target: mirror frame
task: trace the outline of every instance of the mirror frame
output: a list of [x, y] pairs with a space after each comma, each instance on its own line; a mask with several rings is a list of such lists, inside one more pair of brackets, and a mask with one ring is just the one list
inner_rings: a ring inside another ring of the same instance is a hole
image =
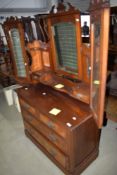
[[[82, 48], [81, 33], [80, 16], [80, 12], [77, 10], [72, 10], [71, 12], [67, 11], [68, 12], [60, 12], [56, 14], [50, 14], [48, 18], [48, 30], [50, 38], [50, 54], [52, 69], [59, 75], [67, 76], [71, 78], [82, 80], [83, 79], [83, 75], [82, 64], [83, 64], [82, 57]], [[76, 31], [76, 38], [77, 60], [78, 64], [77, 65], [78, 69], [78, 73], [77, 75], [73, 73], [62, 70], [59, 67], [58, 69], [57, 60], [56, 49], [52, 27], [56, 24], [60, 23], [61, 22], [70, 22], [74, 23]]]
[[[108, 49], [109, 39], [109, 28], [110, 10], [110, 6], [109, 1], [105, 0], [92, 0], [91, 3], [90, 11], [91, 17], [91, 80], [90, 87], [91, 85], [90, 92], [90, 106], [94, 115], [94, 117], [99, 128], [101, 128], [103, 124], [104, 108], [105, 96], [106, 88], [107, 70]], [[100, 33], [99, 50], [99, 54], [97, 51], [98, 56], [96, 55], [95, 54], [96, 48], [95, 40], [97, 35], [95, 33], [95, 24], [97, 23], [100, 22]], [[98, 74], [99, 78], [100, 79], [94, 80], [94, 63], [95, 65], [94, 59], [95, 61], [95, 56], [97, 57], [99, 56], [99, 71], [98, 69], [99, 76]], [[98, 97], [96, 100], [96, 102], [97, 108], [93, 107], [95, 106], [93, 102], [93, 101], [95, 94], [94, 90], [94, 86], [97, 86], [98, 88]]]
[[[22, 23], [23, 22], [19, 21], [21, 20], [15, 17], [9, 17], [11, 18], [7, 18], [5, 22], [4, 21], [3, 26], [6, 37], [8, 45], [9, 48], [12, 56], [13, 70], [13, 76], [14, 76], [16, 80], [30, 80], [30, 77], [29, 72], [30, 72], [28, 64], [28, 59], [25, 48], [25, 44], [24, 31]], [[16, 65], [14, 52], [13, 48], [12, 41], [11, 37], [9, 33], [11, 29], [15, 29], [14, 28], [18, 30], [19, 31], [19, 35], [20, 39], [21, 47], [23, 58], [25, 68], [26, 72], [26, 77], [24, 77], [18, 76], [17, 67]]]

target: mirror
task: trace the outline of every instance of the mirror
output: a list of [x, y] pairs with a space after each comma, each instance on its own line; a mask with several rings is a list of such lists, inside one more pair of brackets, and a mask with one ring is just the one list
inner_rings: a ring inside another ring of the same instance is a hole
[[17, 75], [20, 77], [26, 77], [26, 71], [24, 62], [24, 58], [23, 57], [21, 45], [19, 33], [18, 29], [14, 28], [12, 29], [11, 29], [9, 33], [11, 37], [12, 44], [14, 56], [15, 61], [17, 70]]
[[100, 45], [101, 41], [100, 39], [101, 35], [100, 37], [101, 32], [100, 34], [101, 26], [101, 21], [97, 21], [93, 24], [94, 30], [94, 54], [93, 59], [94, 57], [93, 62], [93, 78], [92, 82], [93, 80], [92, 85], [93, 95], [92, 102], [92, 106], [95, 111], [96, 115], [98, 115], [99, 108], [100, 92], [100, 77], [101, 69], [100, 60], [101, 62], [100, 57]]
[[82, 38], [82, 42], [85, 43], [90, 43], [90, 15], [88, 14], [82, 14], [81, 17], [81, 24], [82, 36], [81, 34]]
[[62, 23], [58, 23], [53, 26], [54, 32], [54, 37], [56, 50], [57, 58], [57, 67], [62, 70], [70, 73], [74, 73], [77, 74], [78, 72], [78, 57], [77, 53], [76, 38], [76, 33], [75, 24], [71, 22], [60, 22]]

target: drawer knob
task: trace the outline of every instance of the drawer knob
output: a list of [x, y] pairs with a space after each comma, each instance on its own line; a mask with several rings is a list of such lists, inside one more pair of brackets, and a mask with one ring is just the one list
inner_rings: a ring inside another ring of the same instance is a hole
[[28, 120], [31, 121], [33, 120], [33, 117], [31, 115], [27, 115]]
[[51, 121], [47, 123], [48, 127], [52, 129], [55, 129], [55, 126]]
[[24, 102], [23, 106], [28, 109], [30, 108], [30, 105], [29, 105], [25, 103]]
[[51, 134], [49, 136], [50, 141], [55, 142], [57, 141], [57, 139], [55, 135]]
[[30, 134], [32, 133], [32, 132], [31, 128], [29, 128], [27, 129]]
[[56, 151], [51, 149], [50, 152], [50, 153], [54, 158], [57, 154]]

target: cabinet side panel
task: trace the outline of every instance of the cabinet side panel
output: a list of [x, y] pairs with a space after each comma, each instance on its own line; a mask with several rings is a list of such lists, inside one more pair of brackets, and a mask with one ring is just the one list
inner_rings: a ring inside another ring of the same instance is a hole
[[89, 119], [83, 123], [78, 127], [74, 130], [73, 136], [74, 148], [73, 152], [74, 154], [74, 158], [75, 162], [74, 160], [75, 165], [73, 166], [78, 166], [80, 164], [86, 159], [87, 159], [88, 155], [89, 157], [90, 155], [94, 150], [98, 148], [99, 144], [99, 140], [100, 130], [98, 129], [96, 124], [93, 118], [93, 117]]

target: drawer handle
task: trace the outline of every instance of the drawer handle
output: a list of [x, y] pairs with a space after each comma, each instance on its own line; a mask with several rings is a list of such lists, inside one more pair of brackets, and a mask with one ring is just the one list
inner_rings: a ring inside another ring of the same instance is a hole
[[24, 102], [23, 106], [28, 109], [30, 108], [30, 105], [29, 105], [25, 103]]
[[56, 157], [57, 153], [56, 151], [51, 149], [50, 152], [50, 154], [54, 157]]
[[50, 141], [55, 142], [57, 141], [57, 139], [55, 135], [51, 134], [49, 136]]
[[33, 116], [29, 115], [27, 115], [28, 120], [31, 121], [33, 120]]
[[55, 129], [55, 126], [51, 121], [47, 123], [48, 127], [52, 129]]
[[29, 128], [27, 129], [30, 134], [32, 133], [32, 130]]

